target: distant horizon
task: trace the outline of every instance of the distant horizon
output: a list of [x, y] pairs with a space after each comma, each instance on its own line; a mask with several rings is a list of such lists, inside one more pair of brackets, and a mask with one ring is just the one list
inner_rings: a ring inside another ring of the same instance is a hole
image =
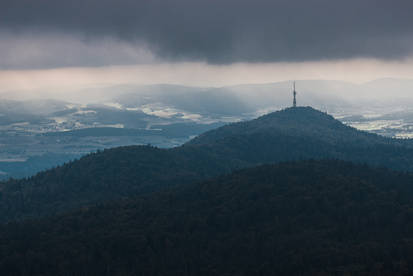
[[[292, 79], [276, 81], [262, 82], [240, 83], [212, 86], [214, 85], [199, 85], [191, 84], [169, 83], [151, 83], [147, 84], [131, 83], [103, 84], [90, 85], [83, 87], [71, 87], [70, 93], [66, 93], [64, 89], [60, 90], [47, 88], [42, 91], [40, 87], [35, 91], [23, 89], [19, 90], [10, 90], [2, 91], [0, 88], [0, 99], [21, 101], [30, 100], [49, 100], [47, 99], [66, 101], [76, 103], [94, 103], [90, 99], [99, 94], [104, 95], [108, 93], [112, 95], [120, 95], [125, 93], [121, 91], [116, 91], [120, 89], [135, 90], [139, 95], [139, 89], [156, 88], [162, 88], [162, 86], [173, 88], [194, 89], [204, 89], [206, 93], [211, 90], [222, 89], [233, 89], [258, 86], [284, 85], [286, 89], [292, 88], [293, 82], [296, 81], [297, 87], [297, 91], [309, 89], [305, 84], [312, 83], [338, 83], [350, 85], [357, 87], [365, 86], [371, 84], [382, 81], [395, 82], [397, 86], [403, 83], [411, 83], [411, 88], [406, 89], [406, 93], [409, 90], [413, 91], [413, 78], [380, 77], [379, 78], [358, 82], [348, 80], [330, 79]], [[72, 96], [76, 97], [78, 95], [79, 100], [68, 100]], [[382, 96], [395, 96], [391, 93], [387, 95]], [[88, 99], [88, 93], [91, 94]], [[132, 93], [130, 90], [128, 93]], [[304, 84], [300, 86], [303, 82]]]
[[49, 97], [44, 95], [50, 94], [54, 97], [61, 95], [63, 99], [73, 93], [82, 93], [88, 98], [87, 90], [120, 86], [144, 86], [165, 84], [170, 85], [180, 85], [190, 87], [217, 88], [244, 85], [250, 85], [271, 84], [292, 81], [339, 81], [359, 85], [382, 79], [391, 80], [413, 80], [413, 61], [397, 62], [370, 60], [349, 60], [341, 61], [290, 63], [258, 64], [251, 63], [224, 65], [213, 65], [202, 63], [182, 63], [123, 66], [84, 67], [75, 67], [33, 70], [0, 70], [0, 98], [11, 92], [15, 97], [23, 94], [27, 98]]

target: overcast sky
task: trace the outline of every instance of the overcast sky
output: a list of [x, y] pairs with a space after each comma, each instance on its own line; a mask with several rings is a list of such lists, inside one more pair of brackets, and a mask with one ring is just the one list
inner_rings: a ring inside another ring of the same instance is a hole
[[[73, 78], [73, 70], [83, 70], [83, 78], [95, 76], [89, 80], [96, 83], [109, 81], [113, 75], [113, 82], [119, 81], [122, 73], [130, 76], [125, 82], [131, 81], [133, 75], [143, 83], [170, 82], [185, 83], [185, 75], [195, 71], [198, 82], [187, 79], [188, 84], [201, 84], [219, 85], [245, 82], [245, 77], [236, 78], [231, 72], [240, 74], [241, 67], [249, 82], [273, 81], [297, 78], [332, 78], [359, 81], [383, 77], [412, 77], [413, 35], [413, 1], [407, 0], [192, 0], [1, 0], [0, 6], [0, 92], [28, 82], [37, 73], [44, 77], [37, 82], [45, 82], [49, 73], [57, 71]], [[99, 81], [102, 70], [112, 72]], [[15, 84], [8, 77], [12, 73]], [[178, 75], [168, 70], [179, 70]], [[317, 68], [317, 72], [312, 72], [312, 68]], [[229, 76], [227, 80], [221, 76]]]

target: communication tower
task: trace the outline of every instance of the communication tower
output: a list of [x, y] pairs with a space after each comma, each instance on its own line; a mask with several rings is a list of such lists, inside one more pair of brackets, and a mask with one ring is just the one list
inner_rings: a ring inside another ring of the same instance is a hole
[[295, 109], [296, 105], [296, 97], [297, 93], [295, 87], [295, 80], [293, 83], [293, 106]]

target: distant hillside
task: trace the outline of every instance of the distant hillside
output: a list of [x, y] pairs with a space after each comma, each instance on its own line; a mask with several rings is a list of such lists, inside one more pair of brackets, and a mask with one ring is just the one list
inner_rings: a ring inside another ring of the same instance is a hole
[[144, 128], [140, 129], [126, 128], [104, 127], [98, 127], [78, 129], [67, 131], [52, 132], [48, 132], [42, 135], [48, 136], [59, 137], [104, 137], [117, 136], [115, 137], [124, 136], [153, 136], [160, 135], [171, 138], [182, 137], [186, 137], [218, 127], [223, 125], [223, 123], [200, 124], [194, 123], [172, 123], [174, 124], [160, 125], [153, 125], [150, 129]]
[[87, 208], [62, 216], [22, 223], [14, 223], [0, 227], [0, 274], [5, 275], [278, 275], [411, 275], [413, 271], [413, 175], [338, 161], [306, 161], [268, 165], [242, 170], [232, 174], [197, 184], [183, 184], [167, 190], [131, 200]]
[[405, 142], [359, 131], [344, 125], [330, 116], [309, 107], [298, 107], [272, 113], [251, 121], [231, 124], [208, 132], [180, 147], [164, 150], [151, 147], [137, 146], [117, 148], [89, 155], [79, 160], [39, 174], [26, 180], [11, 181], [0, 184], [0, 221], [48, 215], [97, 202], [131, 196], [155, 191], [163, 187], [205, 179], [240, 168], [269, 163], [292, 160], [335, 158], [378, 166], [383, 166], [395, 169], [413, 171], [413, 150]]
[[[116, 86], [104, 88], [98, 87], [102, 96], [113, 94], [115, 90], [119, 94], [110, 99], [127, 107], [135, 107], [143, 105], [159, 104], [184, 111], [212, 115], [224, 115], [238, 116], [242, 114], [285, 107], [291, 104], [291, 94], [287, 92], [292, 90], [292, 81], [284, 81], [280, 82], [256, 84], [245, 84], [215, 88], [209, 87], [189, 87], [174, 85], [124, 86]], [[413, 88], [413, 79], [378, 79], [370, 82], [357, 84], [349, 82], [329, 80], [297, 80], [297, 88], [299, 92], [298, 101], [301, 105], [309, 105], [323, 110], [336, 111], [355, 108], [359, 112], [364, 113], [363, 107], [379, 106], [383, 109], [393, 108], [403, 106], [408, 109], [412, 102], [410, 92]], [[92, 93], [98, 91], [87, 91]]]

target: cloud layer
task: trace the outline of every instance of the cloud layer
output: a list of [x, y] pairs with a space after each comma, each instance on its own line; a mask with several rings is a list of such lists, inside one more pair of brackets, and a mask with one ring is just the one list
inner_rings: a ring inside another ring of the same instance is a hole
[[156, 62], [156, 58], [144, 43], [134, 44], [110, 37], [102, 37], [90, 39], [78, 35], [46, 34], [38, 32], [17, 35], [5, 32], [0, 32], [0, 69], [26, 69], [37, 68], [74, 67], [79, 66], [88, 67], [112, 65], [150, 64]]
[[[309, 61], [356, 58], [402, 59], [411, 55], [413, 51], [413, 18], [411, 14], [413, 7], [413, 1], [408, 0], [259, 0], [58, 0], [2, 0], [0, 4], [0, 29], [9, 35], [2, 39], [2, 52], [6, 52], [5, 47], [13, 48], [14, 43], [24, 49], [13, 52], [13, 56], [19, 56], [21, 51], [26, 51], [19, 40], [46, 41], [37, 54], [41, 57], [49, 48], [62, 49], [63, 58], [27, 58], [15, 59], [0, 63], [0, 68], [17, 68], [25, 63], [30, 67], [48, 67], [140, 63], [157, 58], [167, 61], [203, 61], [216, 64], [225, 64], [237, 62], [272, 62]], [[61, 41], [60, 36], [74, 40], [58, 48], [53, 41]], [[100, 42], [109, 39], [114, 46], [113, 40], [122, 47], [101, 46]], [[66, 62], [76, 56], [80, 59]], [[25, 47], [29, 48], [33, 46], [28, 42]], [[95, 55], [90, 53], [97, 49]]]

